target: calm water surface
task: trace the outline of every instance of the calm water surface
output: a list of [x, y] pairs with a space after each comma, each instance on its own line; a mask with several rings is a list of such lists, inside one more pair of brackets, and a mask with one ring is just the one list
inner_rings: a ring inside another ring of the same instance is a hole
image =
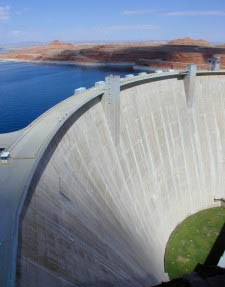
[[127, 74], [129, 70], [123, 70], [103, 68], [97, 68], [83, 67], [64, 65], [52, 65], [20, 63], [14, 63], [0, 62], [0, 133], [4, 133], [18, 130], [25, 127], [44, 112], [59, 102], [73, 95], [74, 89], [82, 86], [91, 87], [97, 81], [103, 80], [108, 75], [113, 74], [122, 75]]

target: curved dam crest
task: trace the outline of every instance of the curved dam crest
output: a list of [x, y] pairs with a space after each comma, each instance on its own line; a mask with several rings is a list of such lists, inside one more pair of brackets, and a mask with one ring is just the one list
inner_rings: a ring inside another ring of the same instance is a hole
[[[5, 266], [6, 273], [0, 277], [5, 286], [14, 286], [14, 275], [8, 271], [17, 269], [16, 286], [91, 286], [150, 286], [168, 278], [164, 271], [164, 255], [167, 242], [171, 233], [180, 222], [189, 215], [206, 208], [218, 206], [213, 199], [225, 197], [224, 185], [225, 171], [225, 145], [224, 147], [225, 125], [224, 99], [225, 93], [225, 72], [208, 73], [200, 72], [195, 79], [195, 87], [187, 92], [185, 84], [186, 73], [170, 73], [158, 75], [139, 76], [121, 81], [119, 108], [113, 111], [113, 116], [120, 114], [120, 121], [115, 126], [115, 132], [119, 132], [119, 141], [116, 145], [103, 103], [105, 87], [95, 88], [66, 100], [47, 112], [18, 136], [13, 137], [8, 140], [6, 134], [4, 139], [8, 146], [11, 156], [8, 162], [1, 164], [1, 176], [5, 189], [2, 198], [1, 206], [4, 211], [5, 225], [1, 224], [1, 242], [15, 247], [5, 253], [9, 261]], [[188, 92], [192, 93], [193, 99], [192, 105], [188, 105]], [[10, 263], [17, 253], [17, 267]], [[21, 210], [22, 214], [19, 225], [17, 219]], [[10, 182], [9, 177], [16, 178]]]

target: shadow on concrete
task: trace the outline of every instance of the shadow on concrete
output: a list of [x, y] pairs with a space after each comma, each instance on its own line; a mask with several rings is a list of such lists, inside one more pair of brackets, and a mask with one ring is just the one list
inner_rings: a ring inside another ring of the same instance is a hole
[[[84, 282], [81, 279], [74, 282], [75, 279], [68, 275], [62, 270], [55, 267], [53, 268], [47, 263], [42, 264], [40, 257], [37, 265], [43, 266], [43, 273], [46, 272], [51, 283], [44, 284], [49, 287], [74, 286], [109, 286], [107, 287], [113, 286], [120, 287], [131, 286], [144, 287], [150, 286], [149, 282], [157, 282], [155, 275], [150, 272], [146, 272], [146, 276], [141, 277], [137, 277], [130, 265], [117, 255], [109, 245], [109, 258], [105, 257], [105, 261], [118, 259], [118, 265], [121, 264], [122, 269], [126, 268], [128, 274], [132, 280], [128, 280], [121, 278], [107, 280], [108, 274], [105, 275], [106, 281], [98, 280], [97, 275], [92, 282]], [[31, 201], [39, 181], [46, 168], [47, 165], [55, 151], [61, 140], [70, 128], [82, 115], [84, 113], [95, 105], [100, 102], [100, 97], [93, 100], [81, 108], [68, 119], [54, 136], [44, 153], [37, 167], [29, 188], [24, 204], [20, 218], [20, 228], [28, 209], [29, 209]], [[19, 243], [18, 247], [17, 264], [16, 287], [25, 287], [28, 274], [23, 273], [22, 267], [19, 260], [22, 258], [22, 249], [21, 251], [23, 237], [22, 234], [21, 229], [19, 229]], [[141, 243], [129, 236], [118, 221], [118, 226], [116, 226], [119, 234], [121, 234], [120, 238], [127, 239], [133, 248], [133, 257], [136, 265], [139, 263], [135, 261], [135, 252], [140, 249], [140, 252], [144, 252], [141, 249]], [[96, 239], [92, 233], [91, 241], [97, 241], [96, 246], [101, 246], [104, 242], [97, 238]], [[78, 218], [76, 222], [74, 222], [75, 229], [80, 223]], [[69, 283], [66, 285], [62, 285], [61, 278]], [[32, 266], [30, 266], [26, 272], [28, 273], [32, 273]], [[89, 236], [86, 237], [87, 243], [89, 245]], [[41, 286], [36, 282], [34, 282], [34, 286]], [[111, 240], [119, 240], [116, 237]], [[70, 199], [63, 197], [68, 201], [70, 201]], [[89, 211], [83, 210], [85, 214]], [[70, 256], [76, 256], [75, 253]], [[45, 260], [44, 255], [42, 260]], [[60, 280], [57, 279], [59, 276]]]

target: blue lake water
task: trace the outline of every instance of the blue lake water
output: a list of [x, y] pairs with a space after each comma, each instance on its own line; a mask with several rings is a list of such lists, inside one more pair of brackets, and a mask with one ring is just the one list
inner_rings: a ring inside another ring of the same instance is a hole
[[29, 64], [31, 63], [18, 63], [0, 62], [0, 133], [12, 132], [24, 128], [41, 114], [59, 102], [74, 94], [74, 89], [82, 86], [89, 87], [93, 86], [96, 81], [104, 80], [107, 75], [113, 74], [122, 75], [127, 74], [130, 70], [121, 69], [85, 67], [65, 65]]

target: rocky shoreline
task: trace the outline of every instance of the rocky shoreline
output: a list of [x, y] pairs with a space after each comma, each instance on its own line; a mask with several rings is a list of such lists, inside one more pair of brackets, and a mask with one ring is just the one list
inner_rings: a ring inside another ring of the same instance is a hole
[[25, 63], [43, 64], [62, 65], [70, 65], [79, 66], [98, 67], [106, 67], [113, 68], [111, 67], [120, 68], [128, 68], [132, 69], [135, 64], [136, 63], [119, 62], [111, 63], [107, 63], [101, 62], [103, 63], [98, 62], [94, 63], [95, 62], [84, 62], [66, 61], [59, 61], [43, 60], [45, 61], [37, 60], [23, 60], [19, 59], [7, 58], [1, 59], [0, 57], [0, 62], [6, 62]]
[[51, 64], [64, 65], [72, 65], [102, 67], [129, 68], [136, 70], [154, 71], [160, 69], [165, 70], [170, 69], [181, 70], [185, 69], [188, 64], [197, 64], [199, 69], [207, 69], [209, 59], [215, 56], [220, 56], [221, 60], [221, 67], [225, 66], [225, 46], [221, 45], [220, 46], [212, 45], [203, 40], [193, 40], [188, 38], [171, 41], [165, 44], [159, 43], [132, 43], [96, 44], [91, 45], [89, 44], [75, 45], [58, 41], [54, 41], [48, 45], [44, 46], [27, 48], [14, 50], [0, 55], [0, 61], [7, 61]]
[[3, 62], [23, 63], [43, 64], [58, 65], [62, 65], [81, 66], [91, 67], [108, 68], [116, 68], [127, 69], [131, 69], [135, 71], [142, 71], [153, 72], [158, 69], [156, 69], [149, 67], [139, 65], [135, 65], [135, 63], [120, 62], [116, 63], [98, 63], [88, 62], [84, 63], [80, 62], [64, 61], [44, 61], [26, 60], [12, 59], [8, 58], [2, 59], [0, 57], [0, 63]]

